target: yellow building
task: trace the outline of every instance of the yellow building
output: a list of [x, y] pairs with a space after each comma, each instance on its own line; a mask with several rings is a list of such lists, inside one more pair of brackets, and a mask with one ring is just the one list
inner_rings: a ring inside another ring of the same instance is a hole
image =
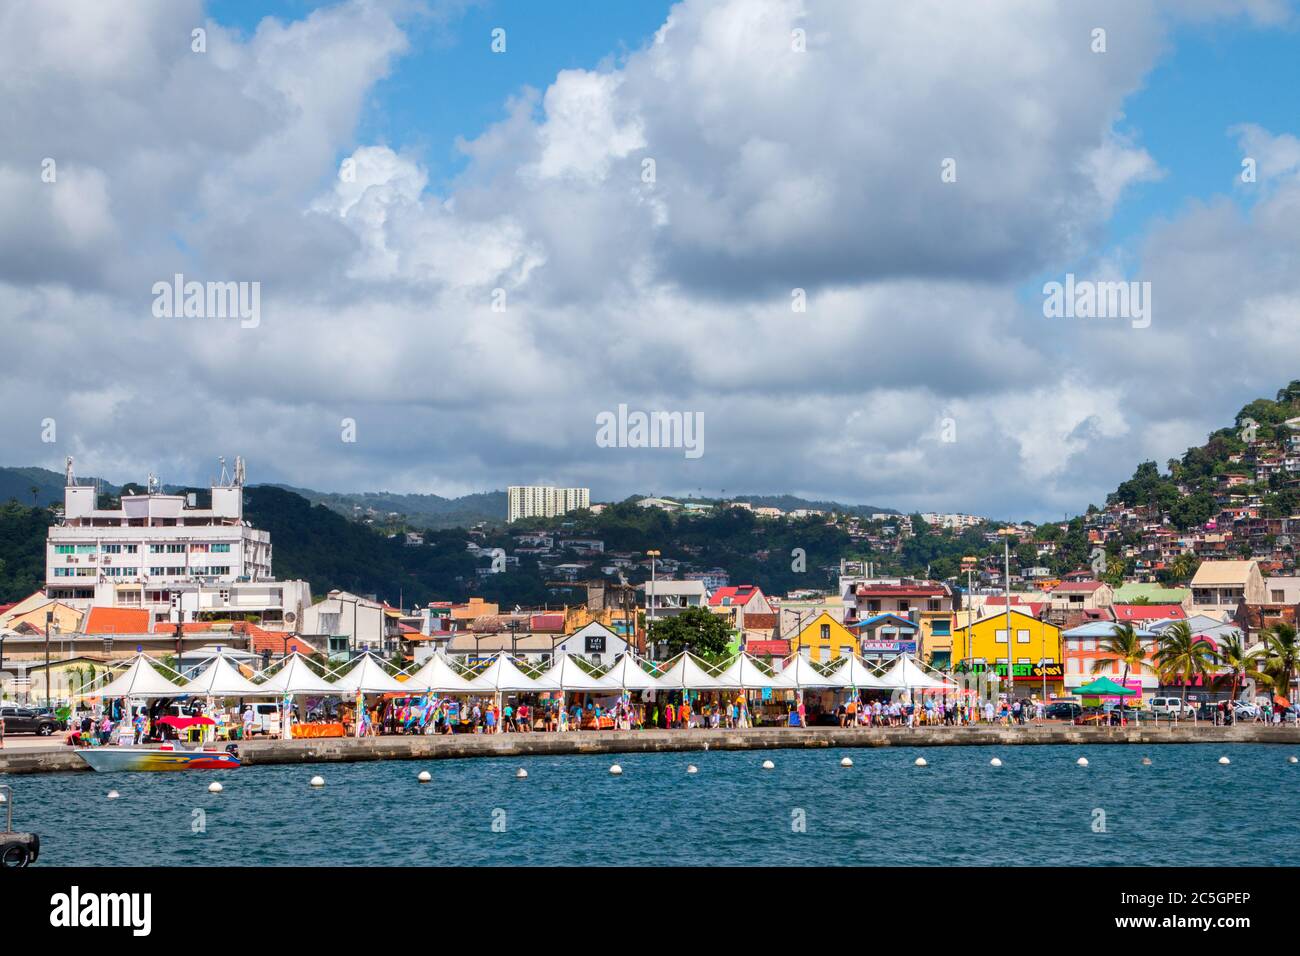
[[953, 638], [952, 634], [954, 611], [917, 611], [918, 622], [920, 630], [920, 656], [933, 666], [942, 669], [949, 667], [953, 659]]
[[80, 629], [83, 616], [82, 612], [63, 603], [47, 599], [38, 602], [28, 599], [11, 609], [0, 620], [0, 627], [19, 633], [32, 634], [44, 634], [47, 613], [52, 613], [51, 629], [57, 632], [74, 633]]
[[1012, 605], [1011, 612], [1011, 650], [1008, 654], [1008, 618], [1005, 610], [984, 616], [969, 626], [959, 626], [953, 630], [952, 650], [953, 670], [958, 673], [979, 673], [992, 666], [1000, 678], [1005, 678], [1009, 658], [1017, 697], [1042, 696], [1045, 682], [1047, 695], [1062, 694], [1064, 677], [1061, 631], [1057, 626], [1038, 619]]
[[790, 653], [800, 653], [813, 662], [826, 662], [856, 654], [859, 648], [858, 637], [841, 623], [837, 621], [828, 613], [823, 611], [794, 635], [790, 640]]

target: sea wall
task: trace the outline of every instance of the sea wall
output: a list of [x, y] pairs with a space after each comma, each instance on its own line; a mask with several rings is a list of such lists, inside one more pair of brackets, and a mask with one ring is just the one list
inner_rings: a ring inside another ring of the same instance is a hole
[[[258, 739], [240, 745], [239, 753], [245, 766], [396, 759], [440, 759], [698, 751], [710, 749], [751, 750], [791, 748], [854, 748], [858, 747], [1089, 744], [1129, 744], [1150, 745], [1199, 743], [1300, 745], [1300, 727], [1251, 724], [1231, 726], [1151, 724], [1118, 728], [1046, 724], [1011, 728], [991, 726], [919, 728], [758, 728], [742, 730], [720, 730], [543, 733], [315, 739], [283, 741]], [[88, 770], [70, 748], [31, 749], [0, 750], [0, 772], [29, 773]]]

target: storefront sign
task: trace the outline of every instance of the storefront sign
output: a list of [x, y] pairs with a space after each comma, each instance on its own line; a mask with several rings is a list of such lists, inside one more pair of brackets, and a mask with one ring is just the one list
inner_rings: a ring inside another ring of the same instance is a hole
[[[1053, 682], [1064, 680], [1064, 664], [1052, 663], [1046, 665], [1017, 663], [1012, 665], [1013, 681], [1036, 682], [1048, 681]], [[981, 673], [988, 669], [990, 665], [963, 661], [954, 670], [959, 673]], [[1007, 667], [1005, 663], [991, 665], [1000, 679], [1006, 679]]]
[[916, 653], [916, 641], [882, 641], [864, 640], [861, 644], [861, 653], [907, 653], [912, 654]]
[[590, 634], [585, 636], [585, 651], [587, 654], [604, 653], [606, 649], [606, 636], [603, 634]]

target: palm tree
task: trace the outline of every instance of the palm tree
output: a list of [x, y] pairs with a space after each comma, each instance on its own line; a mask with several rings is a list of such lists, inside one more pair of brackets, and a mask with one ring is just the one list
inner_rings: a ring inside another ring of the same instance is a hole
[[1261, 667], [1263, 659], [1263, 651], [1259, 648], [1247, 651], [1240, 633], [1235, 631], [1221, 640], [1214, 656], [1216, 664], [1227, 669], [1226, 673], [1220, 675], [1218, 679], [1220, 683], [1225, 681], [1230, 684], [1231, 700], [1235, 702], [1245, 679], [1264, 681], [1268, 679]]
[[[1112, 625], [1112, 634], [1101, 641], [1099, 650], [1108, 657], [1095, 659], [1090, 667], [1093, 674], [1099, 673], [1109, 665], [1117, 661], [1123, 664], [1121, 686], [1126, 686], [1131, 668], [1140, 667], [1146, 660], [1146, 650], [1132, 623], [1124, 622]], [[1121, 696], [1120, 708], [1122, 722], [1125, 714], [1125, 698]]]
[[1215, 662], [1215, 652], [1210, 642], [1193, 634], [1190, 624], [1185, 620], [1179, 620], [1169, 627], [1161, 637], [1153, 659], [1163, 679], [1175, 678], [1183, 685], [1179, 719], [1186, 705], [1187, 686], [1196, 677], [1205, 677]]
[[1264, 634], [1264, 647], [1266, 658], [1265, 668], [1272, 678], [1274, 690], [1291, 702], [1291, 685], [1297, 670], [1300, 670], [1300, 641], [1298, 641], [1296, 627], [1283, 621], [1272, 625]]

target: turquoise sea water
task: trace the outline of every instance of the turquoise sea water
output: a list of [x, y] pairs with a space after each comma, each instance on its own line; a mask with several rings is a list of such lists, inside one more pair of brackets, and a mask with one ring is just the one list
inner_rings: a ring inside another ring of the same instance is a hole
[[[1293, 865], [1300, 857], [1300, 826], [1295, 811], [1300, 769], [1286, 758], [1300, 749], [1279, 746], [1167, 745], [902, 748], [642, 754], [247, 767], [228, 773], [54, 774], [3, 778], [16, 789], [15, 827], [41, 834], [41, 865], [343, 865], [802, 864]], [[221, 795], [206, 792], [214, 778], [226, 787]], [[318, 773], [327, 781], [321, 790], [307, 784]], [[429, 785], [416, 782], [421, 769], [434, 775]], [[607, 773], [615, 761], [623, 767], [622, 777]], [[918, 755], [930, 762], [926, 769], [912, 766]], [[849, 770], [838, 765], [844, 755], [855, 761]]]

